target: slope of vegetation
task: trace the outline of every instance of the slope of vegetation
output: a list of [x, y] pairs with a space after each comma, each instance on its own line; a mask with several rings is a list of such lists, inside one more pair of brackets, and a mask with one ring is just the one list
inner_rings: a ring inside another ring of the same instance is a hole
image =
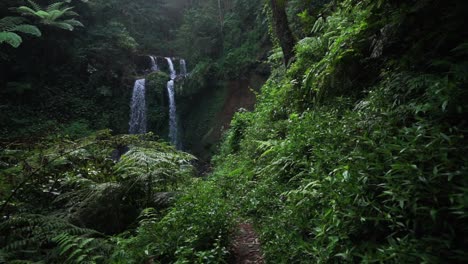
[[[466, 9], [466, 4], [461, 2], [449, 4], [440, 2], [395, 3], [391, 1], [346, 1], [324, 9], [327, 15], [316, 19], [311, 36], [300, 40], [296, 46], [296, 59], [286, 71], [279, 66], [263, 89], [256, 110], [251, 113], [238, 113], [216, 159], [214, 177], [243, 215], [255, 220], [261, 233], [266, 257], [272, 263], [376, 262], [393, 263], [461, 263], [467, 260], [466, 245], [467, 190], [466, 125], [466, 75], [467, 71], [466, 34], [461, 34], [462, 9]], [[434, 19], [427, 23], [426, 17]]]

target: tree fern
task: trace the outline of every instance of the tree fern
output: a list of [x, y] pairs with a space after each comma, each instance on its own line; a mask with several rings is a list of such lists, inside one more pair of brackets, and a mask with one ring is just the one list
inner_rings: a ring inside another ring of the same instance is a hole
[[116, 166], [116, 172], [125, 179], [128, 179], [133, 182], [140, 181], [149, 181], [149, 184], [156, 184], [160, 187], [164, 187], [165, 191], [168, 186], [175, 186], [179, 182], [183, 180], [184, 176], [191, 172], [191, 167], [189, 163], [191, 160], [195, 159], [192, 155], [185, 153], [173, 151], [174, 152], [158, 151], [150, 148], [134, 147], [122, 157], [121, 161]]
[[39, 23], [50, 26], [71, 31], [76, 27], [81, 27], [84, 25], [82, 23], [74, 19], [70, 19], [69, 17], [79, 16], [76, 12], [72, 11], [73, 7], [65, 6], [66, 2], [59, 2], [51, 4], [44, 8], [34, 2], [29, 0], [28, 2], [30, 6], [21, 6], [15, 9], [16, 11], [25, 16], [31, 16], [39, 20]]

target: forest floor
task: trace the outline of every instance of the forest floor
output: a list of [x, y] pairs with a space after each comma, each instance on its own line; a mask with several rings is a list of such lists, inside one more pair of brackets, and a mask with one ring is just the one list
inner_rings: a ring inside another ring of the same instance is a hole
[[245, 222], [241, 223], [237, 226], [237, 232], [234, 236], [232, 240], [230, 251], [233, 256], [232, 264], [265, 264], [261, 250], [260, 242], [257, 234], [254, 229], [252, 223]]

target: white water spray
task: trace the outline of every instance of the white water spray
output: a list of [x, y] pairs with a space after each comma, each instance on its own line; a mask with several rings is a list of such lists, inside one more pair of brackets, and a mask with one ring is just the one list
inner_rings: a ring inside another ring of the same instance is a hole
[[158, 70], [157, 62], [157, 58], [154, 56], [149, 56], [151, 60], [151, 71], [153, 71], [153, 72]]
[[145, 87], [145, 79], [140, 79], [135, 81], [132, 98], [131, 103], [131, 113], [129, 125], [129, 134], [143, 134], [147, 132], [147, 125], [146, 110]]
[[176, 108], [175, 95], [174, 80], [176, 77], [176, 72], [172, 61], [171, 58], [166, 57], [166, 59], [168, 63], [170, 71], [170, 76], [171, 80], [167, 82], [167, 88], [169, 100], [169, 137], [171, 144], [172, 144], [177, 147], [179, 143], [178, 140], [178, 134], [177, 119]]
[[165, 59], [167, 60], [169, 67], [170, 72], [170, 76], [171, 80], [174, 80], [176, 77], [176, 72], [174, 68], [174, 66], [171, 58], [167, 57]]

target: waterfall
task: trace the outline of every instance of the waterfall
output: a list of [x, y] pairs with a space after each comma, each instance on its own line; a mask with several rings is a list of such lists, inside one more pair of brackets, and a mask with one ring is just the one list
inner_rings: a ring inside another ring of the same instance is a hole
[[175, 71], [173, 63], [171, 58], [167, 57], [165, 58], [167, 61], [169, 66], [170, 72], [170, 76], [171, 80], [174, 80], [176, 77], [176, 71]]
[[130, 134], [142, 134], [147, 132], [147, 125], [146, 110], [145, 87], [145, 79], [140, 79], [135, 81], [132, 98], [131, 103], [131, 113], [129, 125], [130, 126], [129, 131]]
[[168, 63], [170, 71], [170, 76], [171, 80], [169, 80], [167, 84], [167, 88], [169, 100], [169, 137], [171, 144], [172, 144], [177, 147], [178, 145], [178, 134], [177, 119], [176, 110], [175, 93], [174, 80], [176, 77], [176, 72], [172, 61], [171, 58], [166, 57], [166, 59]]
[[[131, 113], [129, 125], [130, 126], [129, 131], [130, 134], [142, 134], [147, 132], [147, 112], [145, 94], [145, 87], [146, 83], [145, 79], [140, 79], [135, 81], [131, 103]], [[170, 74], [170, 79], [167, 83], [167, 89], [169, 100], [169, 138], [171, 143], [179, 149], [182, 147], [178, 137], [178, 124], [176, 108], [175, 91], [175, 81], [177, 74], [172, 59], [169, 57], [165, 57], [169, 66]], [[186, 64], [185, 59], [180, 59], [180, 66], [181, 76], [184, 77], [187, 75]], [[157, 57], [153, 56], [149, 56], [151, 63], [151, 71], [158, 71]]]
[[153, 71], [153, 72], [158, 70], [157, 62], [157, 58], [154, 56], [149, 56], [151, 60], [151, 71]]
[[184, 59], [180, 59], [180, 66], [181, 72], [180, 74], [184, 77], [188, 76], [187, 75], [186, 61]]
[[169, 127], [170, 125], [169, 136], [170, 142], [175, 146], [179, 145], [178, 144], [178, 136], [177, 121], [176, 110], [175, 95], [174, 84], [174, 80], [170, 80], [167, 84], [167, 88], [169, 99], [170, 108], [169, 111]]

